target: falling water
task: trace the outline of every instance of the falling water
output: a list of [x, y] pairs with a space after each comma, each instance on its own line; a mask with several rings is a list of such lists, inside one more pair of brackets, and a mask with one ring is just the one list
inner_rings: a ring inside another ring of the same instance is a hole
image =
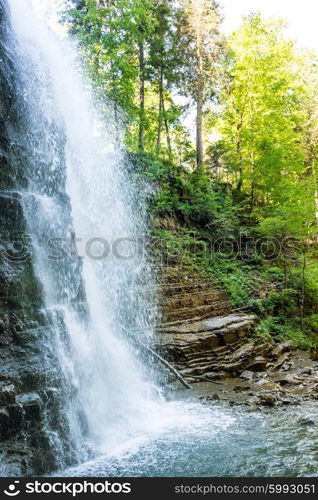
[[70, 441], [77, 451], [76, 461], [86, 459], [90, 452], [118, 446], [157, 425], [161, 398], [153, 380], [146, 372], [140, 355], [136, 356], [136, 339], [151, 336], [155, 312], [149, 290], [146, 298], [142, 291], [143, 284], [151, 282], [151, 273], [142, 251], [136, 256], [136, 243], [145, 232], [145, 205], [142, 194], [136, 191], [128, 177], [124, 154], [112, 139], [112, 127], [103, 125], [86, 84], [74, 69], [77, 63], [70, 48], [65, 41], [59, 40], [45, 24], [36, 18], [28, 0], [10, 0], [13, 29], [18, 40], [20, 96], [23, 102], [25, 119], [25, 145], [29, 190], [24, 195], [24, 207], [35, 252], [36, 271], [44, 289], [46, 313], [54, 324], [54, 334], [49, 347], [55, 351], [63, 377], [65, 416]]
[[[13, 87], [17, 93], [13, 119], [8, 120], [12, 167], [17, 174], [18, 195], [21, 199], [32, 244], [36, 274], [42, 287], [43, 307], [39, 356], [47, 363], [47, 377], [45, 389], [45, 426], [55, 457], [55, 468], [67, 475], [174, 475], [189, 476], [234, 475], [288, 475], [301, 471], [305, 474], [313, 474], [317, 467], [314, 436], [304, 434], [297, 425], [297, 414], [292, 412], [287, 420], [284, 412], [265, 416], [237, 410], [209, 408], [192, 401], [165, 401], [160, 393], [152, 367], [142, 358], [138, 341], [150, 339], [156, 318], [155, 301], [151, 291], [152, 273], [143, 252], [135, 244], [145, 233], [146, 201], [128, 174], [131, 170], [119, 146], [112, 140], [113, 124], [110, 113], [101, 119], [88, 86], [75, 68], [79, 64], [68, 41], [59, 39], [34, 13], [28, 0], [9, 0], [14, 36], [5, 41], [15, 72]], [[298, 443], [301, 459], [296, 463], [294, 449], [285, 443]], [[64, 467], [77, 463], [82, 465], [70, 470]], [[51, 0], [41, 0], [43, 5], [52, 6]], [[296, 411], [306, 413], [306, 408]], [[289, 439], [292, 428], [293, 439]]]

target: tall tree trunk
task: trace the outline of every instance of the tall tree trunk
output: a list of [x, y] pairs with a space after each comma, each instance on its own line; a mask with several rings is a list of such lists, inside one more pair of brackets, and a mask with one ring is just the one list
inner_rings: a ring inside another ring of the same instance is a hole
[[203, 91], [204, 87], [203, 78], [203, 69], [202, 48], [202, 44], [200, 28], [201, 27], [197, 26], [196, 35], [196, 53], [197, 75], [197, 100], [196, 107], [197, 105], [196, 116], [196, 150], [197, 168], [201, 166], [204, 160], [203, 141]]
[[254, 207], [255, 201], [255, 165], [254, 154], [252, 151], [251, 158], [251, 166], [252, 170], [251, 175], [251, 194], [250, 209], [250, 213], [252, 213]]
[[139, 126], [139, 141], [138, 143], [139, 151], [144, 152], [144, 129], [145, 123], [144, 125], [145, 111], [145, 74], [144, 51], [144, 47], [143, 42], [140, 41], [139, 44], [139, 103], [140, 107]]
[[118, 112], [118, 106], [116, 102], [114, 100], [114, 113], [115, 131], [115, 142], [117, 147], [120, 147], [120, 130]]
[[238, 122], [237, 129], [237, 140], [236, 149], [239, 161], [239, 172], [238, 170], [239, 176], [238, 181], [236, 189], [238, 193], [240, 193], [242, 189], [243, 183], [243, 165], [242, 150], [241, 145], [242, 147], [241, 135], [241, 131], [243, 123], [243, 117], [241, 113], [239, 124]]
[[204, 159], [203, 142], [203, 116], [202, 118], [203, 110], [203, 79], [201, 74], [198, 75], [197, 92], [197, 104], [196, 127], [196, 147], [197, 167], [200, 167], [203, 163]]
[[160, 152], [161, 146], [161, 135], [163, 116], [163, 103], [164, 99], [163, 94], [163, 68], [161, 65], [160, 69], [159, 80], [159, 109], [158, 120], [157, 141], [157, 145], [156, 150], [157, 148], [157, 154], [161, 153]]
[[165, 105], [164, 96], [162, 96], [162, 109], [164, 120], [166, 135], [168, 150], [169, 155], [169, 159], [172, 159], [172, 151], [170, 135], [169, 126], [167, 118], [165, 109]]
[[316, 219], [316, 231], [317, 229], [316, 238], [318, 242], [318, 179], [315, 162], [313, 160], [313, 164], [312, 168], [314, 184], [315, 185], [314, 198], [316, 211], [315, 215]]

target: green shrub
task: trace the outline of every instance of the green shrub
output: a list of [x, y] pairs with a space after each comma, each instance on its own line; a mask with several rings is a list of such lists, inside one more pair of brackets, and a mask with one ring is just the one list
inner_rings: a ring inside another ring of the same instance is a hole
[[304, 349], [309, 349], [315, 345], [315, 341], [310, 331], [307, 331], [302, 327], [297, 319], [291, 320], [287, 320], [283, 317], [267, 317], [262, 319], [256, 329], [256, 335], [265, 338], [269, 339], [273, 338], [277, 341], [282, 341], [289, 340], [298, 347]]
[[251, 306], [255, 312], [261, 316], [271, 315], [278, 316], [282, 314], [291, 315], [296, 314], [298, 310], [298, 292], [293, 289], [286, 288], [279, 290], [271, 290], [267, 296], [263, 299], [258, 299], [251, 302]]

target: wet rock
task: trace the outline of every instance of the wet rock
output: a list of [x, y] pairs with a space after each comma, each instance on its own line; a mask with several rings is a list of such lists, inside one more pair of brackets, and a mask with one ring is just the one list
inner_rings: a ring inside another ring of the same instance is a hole
[[281, 389], [281, 387], [270, 379], [262, 379], [256, 384], [260, 389], [268, 391], [280, 391]]
[[234, 386], [233, 389], [234, 392], [244, 392], [251, 389], [250, 388], [249, 386], [242, 386], [236, 385], [238, 386]]
[[286, 341], [277, 345], [273, 350], [272, 353], [272, 357], [273, 355], [274, 359], [277, 359], [287, 352], [290, 352], [296, 349], [294, 345], [290, 341]]
[[204, 374], [204, 377], [209, 379], [212, 380], [221, 380], [227, 378], [228, 374], [226, 372], [222, 372], [222, 371], [220, 372], [208, 372]]
[[310, 367], [305, 367], [303, 368], [299, 370], [298, 369], [298, 374], [303, 375], [311, 375], [313, 373], [313, 369]]
[[0, 408], [0, 437], [4, 440], [7, 436], [9, 425], [9, 415], [6, 409], [4, 408]]
[[304, 417], [305, 418], [302, 418], [297, 422], [301, 425], [306, 427], [307, 426], [314, 426], [315, 424], [315, 423], [312, 419]]
[[263, 406], [266, 406], [271, 407], [275, 406], [276, 400], [275, 396], [271, 394], [263, 394], [259, 396], [259, 404]]
[[[286, 352], [281, 356], [280, 356], [278, 360], [273, 366], [273, 370], [276, 371], [284, 367], [282, 366], [289, 360], [291, 355], [289, 351], [287, 352]], [[287, 368], [288, 370], [288, 367]]]
[[16, 404], [9, 405], [8, 404], [7, 409], [9, 416], [10, 427], [11, 431], [15, 433], [19, 431], [22, 426], [23, 422], [23, 409], [22, 405], [16, 403]]
[[249, 368], [255, 370], [253, 371], [257, 371], [262, 372], [266, 367], [268, 361], [262, 356], [256, 356], [253, 360], [249, 365]]
[[312, 360], [317, 361], [318, 361], [318, 344], [316, 347], [311, 349], [310, 352], [310, 356]]
[[254, 377], [254, 373], [251, 371], [246, 370], [244, 371], [240, 374], [240, 378], [241, 378], [251, 381]]
[[24, 394], [16, 398], [17, 403], [18, 403], [22, 406], [24, 419], [28, 422], [34, 424], [41, 421], [41, 412], [42, 402], [40, 396], [36, 393], [27, 393], [29, 394]]
[[286, 376], [281, 377], [277, 379], [276, 380], [277, 383], [282, 386], [290, 385], [296, 382], [295, 378], [294, 377], [290, 375], [286, 375]]
[[312, 386], [307, 389], [312, 392], [317, 392], [318, 394], [318, 384], [316, 384]]
[[6, 405], [14, 402], [15, 400], [15, 388], [13, 384], [9, 384], [1, 383], [0, 386], [0, 406], [6, 406]]
[[212, 394], [210, 398], [212, 399], [210, 400], [219, 401], [220, 401], [221, 398], [220, 397], [217, 393], [213, 393], [215, 394]]
[[283, 405], [290, 405], [292, 404], [292, 400], [288, 398], [281, 398], [280, 400]]

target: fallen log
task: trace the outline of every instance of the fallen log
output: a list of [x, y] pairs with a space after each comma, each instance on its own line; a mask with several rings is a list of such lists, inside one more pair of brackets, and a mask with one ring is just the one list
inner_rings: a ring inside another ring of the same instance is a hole
[[218, 382], [215, 381], [203, 376], [195, 375], [189, 375], [186, 377], [191, 378], [205, 381], [218, 385], [223, 385], [222, 383]]
[[[188, 389], [192, 389], [192, 387], [183, 377], [178, 370], [174, 368], [171, 364], [158, 354], [152, 349], [148, 346], [142, 342], [134, 338], [134, 342], [138, 345], [147, 350], [151, 355], [157, 359], [171, 371], [175, 376], [183, 385], [185, 387]], [[125, 327], [121, 327], [128, 333], [129, 333], [127, 329]]]
[[148, 346], [145, 344], [143, 344], [144, 349], [145, 348], [156, 358], [169, 369], [182, 384], [188, 389], [192, 389], [192, 387], [183, 377], [178, 370], [174, 368], [171, 364], [159, 355]]

